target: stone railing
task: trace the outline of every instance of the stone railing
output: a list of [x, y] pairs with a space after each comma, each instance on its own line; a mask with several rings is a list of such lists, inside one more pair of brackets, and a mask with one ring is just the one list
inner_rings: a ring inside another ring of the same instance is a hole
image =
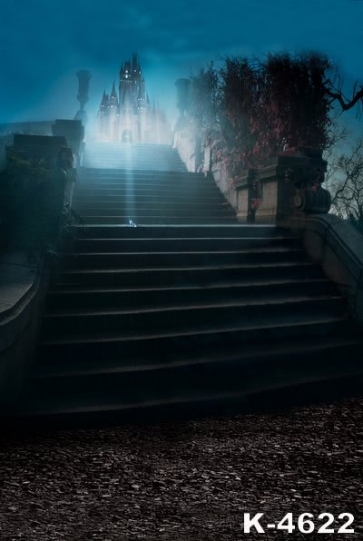
[[[2, 203], [2, 209], [4, 222], [0, 224], [0, 234], [2, 238], [0, 258], [0, 406], [4, 408], [9, 407], [17, 398], [30, 368], [38, 338], [43, 309], [45, 295], [47, 291], [51, 272], [50, 258], [45, 251], [57, 243], [62, 212], [65, 202], [70, 203], [68, 182], [74, 182], [72, 163], [72, 151], [66, 144], [65, 137], [14, 135], [14, 145], [6, 148], [8, 160], [21, 156], [25, 161], [25, 167], [20, 160], [14, 170], [10, 169], [8, 173], [14, 175], [14, 182], [24, 193], [16, 191], [5, 192], [9, 198], [8, 205]], [[39, 162], [43, 164], [42, 168], [36, 167]]]
[[[270, 223], [293, 230], [301, 239], [308, 254], [312, 260], [320, 264], [328, 278], [332, 280], [347, 298], [355, 320], [363, 325], [363, 236], [348, 222], [328, 213], [330, 209], [331, 199], [329, 192], [322, 187], [327, 164], [322, 158], [321, 150], [303, 149], [296, 152], [285, 152], [274, 158], [264, 167], [258, 170], [248, 170], [234, 183], [230, 182], [227, 170], [222, 163], [212, 164], [210, 151], [206, 149], [204, 164], [204, 171], [211, 175], [226, 198], [235, 209], [240, 223]], [[184, 153], [188, 151], [191, 156], [191, 148], [184, 148]]]
[[318, 214], [301, 212], [277, 221], [277, 225], [289, 228], [300, 237], [307, 253], [313, 261], [321, 265], [327, 277], [335, 283], [343, 294], [348, 300], [351, 312], [355, 320], [363, 326], [363, 236], [349, 223], [331, 214]]
[[81, 162], [82, 155], [84, 148], [84, 142], [85, 130], [80, 120], [65, 120], [57, 119], [52, 127], [52, 132], [54, 136], [58, 136], [65, 137], [67, 144], [71, 148], [75, 161], [75, 166], [78, 166]]
[[39, 256], [34, 260], [30, 261], [26, 253], [17, 251], [0, 254], [0, 277], [1, 281], [0, 288], [1, 295], [0, 306], [0, 409], [9, 408], [17, 399], [21, 391], [32, 364], [40, 329], [44, 303], [44, 299], [48, 286], [50, 274], [49, 266], [45, 258]]
[[[331, 203], [330, 193], [322, 187], [327, 163], [321, 158], [321, 152], [307, 149], [292, 153], [285, 153], [273, 159], [269, 165], [258, 171], [250, 170], [236, 186], [238, 215], [240, 220], [255, 223], [264, 223], [268, 222], [291, 229], [302, 241], [307, 253], [312, 260], [321, 265], [328, 278], [333, 281], [348, 299], [351, 313], [356, 321], [363, 325], [363, 237], [352, 225], [332, 214], [328, 214]], [[250, 203], [258, 201], [255, 207]]]
[[331, 201], [329, 192], [322, 187], [327, 164], [321, 157], [322, 152], [309, 149], [304, 149], [291, 153], [287, 152], [269, 160], [268, 164], [260, 169], [248, 170], [234, 183], [237, 203], [236, 208], [238, 220], [256, 223], [273, 223], [297, 212], [324, 213], [329, 212]]

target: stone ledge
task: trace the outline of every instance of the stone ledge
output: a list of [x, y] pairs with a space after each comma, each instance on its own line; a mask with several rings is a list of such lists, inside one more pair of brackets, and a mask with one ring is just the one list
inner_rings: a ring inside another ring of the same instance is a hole
[[318, 215], [303, 214], [290, 217], [286, 220], [279, 221], [277, 225], [288, 227], [297, 233], [302, 239], [307, 253], [313, 260], [321, 265], [325, 273], [340, 289], [347, 298], [354, 317], [359, 323], [363, 324], [363, 237], [352, 225], [332, 214]]
[[29, 263], [25, 252], [14, 252], [5, 254], [0, 257], [0, 352], [0, 403], [3, 407], [16, 399], [22, 387], [32, 361], [40, 328], [43, 300], [48, 285], [49, 275], [46, 263], [40, 257], [36, 263]]

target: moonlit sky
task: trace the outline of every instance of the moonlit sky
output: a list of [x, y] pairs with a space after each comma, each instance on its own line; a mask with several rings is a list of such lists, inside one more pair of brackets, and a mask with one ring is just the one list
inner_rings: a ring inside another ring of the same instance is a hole
[[359, 0], [203, 0], [152, 0], [135, 0], [128, 2], [120, 0], [1, 0], [0, 63], [0, 123], [27, 120], [52, 120], [56, 118], [73, 118], [79, 105], [76, 99], [78, 85], [75, 73], [80, 69], [91, 70], [90, 99], [86, 107], [90, 120], [95, 116], [103, 90], [110, 91], [113, 79], [117, 82], [120, 65], [136, 51], [139, 55], [150, 97], [158, 101], [173, 122], [176, 116], [176, 91], [174, 83], [177, 78], [188, 76], [210, 61], [217, 61], [227, 55], [261, 55], [270, 51], [287, 51], [316, 50], [326, 53], [337, 62], [346, 81], [351, 83], [355, 80], [363, 81], [363, 1]]

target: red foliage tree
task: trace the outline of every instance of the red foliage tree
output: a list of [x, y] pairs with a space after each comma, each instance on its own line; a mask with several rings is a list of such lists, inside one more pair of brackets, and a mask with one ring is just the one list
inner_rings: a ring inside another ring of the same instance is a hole
[[216, 159], [226, 161], [232, 177], [237, 176], [242, 169], [259, 167], [265, 163], [267, 158], [287, 149], [294, 150], [300, 147], [311, 147], [323, 150], [330, 146], [329, 129], [331, 122], [331, 113], [334, 103], [339, 103], [343, 110], [350, 108], [363, 99], [363, 87], [356, 93], [350, 102], [346, 101], [339, 90], [334, 89], [331, 76], [333, 66], [328, 58], [322, 54], [313, 52], [296, 55], [286, 53], [280, 54], [269, 54], [264, 61], [253, 60], [246, 58], [226, 58], [223, 67], [218, 71], [211, 67], [207, 70], [202, 70], [191, 79], [189, 118], [203, 143], [214, 147]]

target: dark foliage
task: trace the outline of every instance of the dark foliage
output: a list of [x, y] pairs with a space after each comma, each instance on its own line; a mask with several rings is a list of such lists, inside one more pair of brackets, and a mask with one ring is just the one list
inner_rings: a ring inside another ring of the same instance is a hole
[[53, 170], [46, 167], [42, 161], [34, 163], [15, 152], [8, 161], [7, 167], [0, 174], [0, 246], [4, 248], [14, 248], [32, 250], [43, 250], [55, 249], [64, 233], [68, 228], [69, 217], [68, 212], [64, 212], [63, 205], [63, 197], [66, 178], [65, 172], [60, 169]]
[[308, 147], [323, 150], [329, 147], [332, 142], [330, 138], [331, 114], [334, 102], [332, 94], [334, 88], [332, 75], [334, 67], [326, 56], [318, 53], [295, 54], [269, 54], [264, 61], [253, 60], [246, 58], [226, 58], [221, 69], [217, 70], [212, 66], [191, 78], [188, 112], [189, 124], [202, 144], [212, 146], [216, 161], [226, 161], [231, 177], [238, 176], [242, 169], [260, 167], [272, 156], [287, 149], [292, 150], [302, 147]]

